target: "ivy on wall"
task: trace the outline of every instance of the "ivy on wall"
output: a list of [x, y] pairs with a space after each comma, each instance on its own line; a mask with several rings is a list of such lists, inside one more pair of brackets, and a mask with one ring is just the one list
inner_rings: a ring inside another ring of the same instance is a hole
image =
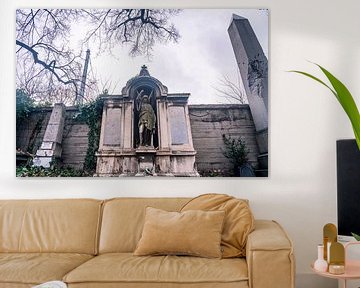
[[83, 121], [87, 124], [89, 128], [88, 137], [88, 147], [85, 159], [84, 166], [84, 170], [90, 173], [95, 172], [96, 168], [96, 158], [95, 154], [99, 147], [99, 143], [101, 127], [101, 122], [103, 106], [103, 100], [100, 96], [93, 101], [83, 105], [79, 107], [79, 113], [76, 118], [76, 120]]
[[28, 96], [24, 90], [20, 89], [16, 89], [16, 123], [17, 127], [20, 123], [20, 122], [29, 117], [30, 114], [34, 107], [34, 101]]
[[[48, 169], [41, 167], [33, 167], [30, 162], [18, 166], [16, 172], [17, 177], [79, 177], [90, 176], [94, 174], [96, 169], [96, 153], [99, 147], [99, 143], [101, 127], [101, 122], [103, 106], [103, 99], [100, 97], [79, 107], [79, 112], [76, 117], [72, 118], [76, 121], [86, 123], [89, 129], [88, 136], [88, 146], [85, 158], [83, 171], [69, 167], [65, 167], [55, 161], [52, 166]], [[16, 94], [16, 113], [17, 125], [28, 118], [33, 110], [37, 108], [37, 107], [24, 91], [17, 89]], [[40, 131], [43, 124], [44, 116], [43, 114], [37, 122], [30, 140], [29, 149], [34, 150], [35, 139]]]

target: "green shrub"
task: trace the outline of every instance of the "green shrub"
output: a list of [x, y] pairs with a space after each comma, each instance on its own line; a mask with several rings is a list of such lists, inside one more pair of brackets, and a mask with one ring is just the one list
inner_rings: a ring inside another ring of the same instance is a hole
[[234, 173], [236, 175], [238, 175], [238, 169], [244, 164], [248, 162], [248, 158], [247, 157], [249, 152], [247, 148], [244, 140], [240, 137], [236, 139], [230, 137], [224, 134], [222, 135], [225, 148], [225, 150], [223, 150], [223, 155], [230, 160], [230, 161], [233, 165]]
[[29, 166], [31, 165], [27, 165], [25, 166], [21, 166], [16, 168], [16, 176], [19, 177], [83, 177], [90, 176], [85, 172], [69, 167], [60, 167], [55, 165], [52, 167], [48, 168]]

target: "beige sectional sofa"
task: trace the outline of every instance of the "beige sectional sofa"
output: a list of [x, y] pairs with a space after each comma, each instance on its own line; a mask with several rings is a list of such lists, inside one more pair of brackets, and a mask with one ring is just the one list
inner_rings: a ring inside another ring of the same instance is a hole
[[278, 223], [268, 220], [255, 220], [255, 230], [249, 235], [246, 250], [246, 258], [213, 259], [185, 256], [134, 256], [133, 252], [141, 236], [144, 218], [145, 208], [149, 206], [170, 211], [177, 211], [190, 199], [184, 198], [117, 198], [104, 201], [91, 199], [35, 200], [0, 200], [0, 287], [31, 287], [37, 284], [53, 280], [61, 280], [67, 283], [69, 287], [109, 287], [133, 288], [137, 287], [158, 288], [206, 288], [240, 288], [244, 287], [257, 288], [294, 288], [294, 259], [291, 241]]

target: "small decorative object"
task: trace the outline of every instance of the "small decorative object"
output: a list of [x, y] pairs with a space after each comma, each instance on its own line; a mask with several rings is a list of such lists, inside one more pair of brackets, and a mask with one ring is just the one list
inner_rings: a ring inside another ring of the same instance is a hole
[[330, 223], [327, 223], [323, 228], [323, 239], [324, 255], [324, 259], [327, 260], [328, 263], [330, 263], [329, 261], [330, 257], [328, 251], [329, 253], [331, 245], [333, 242], [337, 242], [337, 228], [334, 224]]
[[326, 251], [327, 258], [326, 256], [328, 264], [330, 264], [330, 256], [331, 252], [330, 254], [330, 249], [332, 242], [329, 241], [328, 240], [326, 249], [324, 248], [327, 252]]
[[[356, 242], [348, 242], [343, 246], [340, 242], [335, 242], [331, 243], [329, 257], [330, 262], [328, 266], [328, 272], [324, 271], [325, 270], [320, 271], [321, 268], [318, 268], [317, 260], [312, 266], [314, 272], [321, 276], [329, 278], [337, 279], [342, 281], [343, 283], [342, 287], [346, 288], [348, 280], [360, 279], [360, 262], [359, 260], [349, 259], [348, 255], [349, 251], [349, 246], [360, 245], [360, 241]], [[319, 249], [319, 254], [321, 257], [321, 249], [323, 252], [321, 245]]]
[[318, 247], [318, 257], [314, 264], [314, 269], [321, 272], [327, 272], [328, 266], [327, 260], [326, 262], [324, 259], [324, 246], [323, 244], [319, 244]]
[[329, 267], [329, 273], [337, 275], [344, 274], [345, 272], [345, 266], [343, 265], [330, 264]]
[[330, 251], [330, 252], [329, 273], [336, 274], [343, 274], [345, 271], [345, 251], [344, 247], [341, 243], [335, 242], [331, 244]]

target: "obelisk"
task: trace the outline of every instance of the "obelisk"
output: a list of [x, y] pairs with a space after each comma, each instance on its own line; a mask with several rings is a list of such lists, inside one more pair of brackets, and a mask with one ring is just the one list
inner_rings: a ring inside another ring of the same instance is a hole
[[232, 20], [228, 29], [228, 31], [233, 48], [240, 73], [243, 82], [249, 105], [253, 118], [256, 130], [256, 136], [260, 154], [259, 157], [259, 168], [267, 171], [263, 171], [267, 174], [268, 150], [268, 61], [254, 32], [248, 19], [242, 17], [237, 15], [233, 14]]

